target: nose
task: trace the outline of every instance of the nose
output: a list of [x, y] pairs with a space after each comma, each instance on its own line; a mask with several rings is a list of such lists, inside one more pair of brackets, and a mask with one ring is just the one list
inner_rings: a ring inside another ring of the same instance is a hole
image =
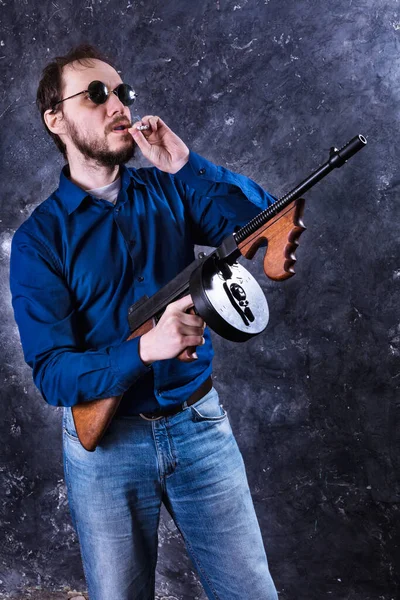
[[127, 107], [123, 104], [115, 92], [110, 92], [106, 101], [107, 112], [109, 116], [111, 116], [117, 113], [126, 114], [126, 109]]

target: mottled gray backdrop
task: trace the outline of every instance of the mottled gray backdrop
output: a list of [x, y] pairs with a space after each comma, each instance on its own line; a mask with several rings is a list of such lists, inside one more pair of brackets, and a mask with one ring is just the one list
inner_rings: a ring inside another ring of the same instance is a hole
[[[216, 163], [249, 176], [276, 195], [282, 195], [326, 160], [331, 145], [341, 146], [359, 132], [368, 138], [368, 146], [306, 195], [305, 231], [297, 253], [296, 276], [281, 284], [267, 280], [263, 274], [261, 249], [252, 262], [242, 260], [259, 280], [268, 297], [272, 318], [266, 332], [246, 344], [233, 344], [215, 336], [215, 381], [247, 466], [249, 482], [280, 600], [393, 600], [399, 597], [399, 532], [400, 320], [398, 302], [400, 288], [398, 140], [399, 136], [400, 6], [398, 0], [194, 0], [0, 0], [1, 250], [2, 374], [1, 465], [0, 598], [29, 596], [39, 600], [45, 597], [41, 590], [85, 589], [77, 541], [69, 515], [62, 471], [60, 410], [46, 405], [33, 383], [30, 368], [25, 364], [10, 301], [9, 282], [9, 247], [15, 230], [57, 185], [62, 158], [43, 128], [35, 106], [36, 87], [45, 62], [85, 40], [116, 57], [124, 78], [138, 90], [138, 114], [159, 114], [191, 148]], [[175, 526], [165, 511], [161, 525], [157, 585], [157, 597], [177, 600], [205, 598]]]

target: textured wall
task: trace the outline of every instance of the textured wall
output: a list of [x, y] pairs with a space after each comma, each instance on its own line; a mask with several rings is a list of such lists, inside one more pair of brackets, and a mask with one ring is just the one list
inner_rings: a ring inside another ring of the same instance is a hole
[[[368, 138], [368, 147], [306, 195], [305, 232], [301, 238], [295, 277], [281, 284], [263, 277], [261, 250], [247, 266], [262, 284], [270, 303], [271, 319], [266, 332], [245, 344], [233, 344], [215, 336], [215, 381], [247, 465], [249, 481], [280, 599], [392, 600], [398, 598], [399, 470], [399, 388], [400, 324], [398, 302], [400, 285], [398, 153], [394, 141], [398, 138], [400, 9], [397, 0], [338, 0], [329, 3], [310, 0], [116, 1], [106, 0], [0, 0], [1, 243], [0, 252], [2, 382], [0, 492], [0, 598], [9, 598], [18, 590], [38, 589], [32, 597], [43, 598], [39, 589], [84, 588], [77, 541], [71, 525], [62, 476], [60, 410], [47, 406], [32, 382], [31, 371], [24, 361], [11, 306], [8, 280], [10, 243], [14, 231], [57, 185], [62, 160], [42, 126], [34, 104], [38, 79], [47, 60], [86, 40], [117, 56], [124, 77], [139, 93], [138, 114], [159, 114], [191, 148], [214, 162], [251, 177], [277, 196], [282, 195], [328, 158], [329, 146], [342, 145], [359, 132]], [[161, 526], [157, 586], [159, 596], [180, 599], [205, 598], [171, 518], [165, 513]]]

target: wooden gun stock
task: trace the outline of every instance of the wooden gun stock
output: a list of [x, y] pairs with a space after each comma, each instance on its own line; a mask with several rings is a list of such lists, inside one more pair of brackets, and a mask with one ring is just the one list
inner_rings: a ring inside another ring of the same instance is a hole
[[253, 257], [264, 240], [268, 241], [268, 246], [264, 258], [264, 272], [270, 279], [279, 281], [287, 279], [295, 274], [294, 265], [296, 261], [295, 252], [299, 244], [298, 240], [300, 236], [306, 228], [302, 220], [305, 201], [301, 198], [294, 201], [272, 219], [262, 226], [242, 242], [237, 245], [242, 255], [248, 259], [254, 258]]
[[[121, 401], [123, 394], [103, 399], [98, 399], [78, 404], [72, 407], [72, 413], [77, 434], [80, 442], [85, 449], [91, 452], [95, 450], [111, 421]], [[153, 319], [146, 322], [128, 337], [127, 341], [150, 331], [155, 326]]]

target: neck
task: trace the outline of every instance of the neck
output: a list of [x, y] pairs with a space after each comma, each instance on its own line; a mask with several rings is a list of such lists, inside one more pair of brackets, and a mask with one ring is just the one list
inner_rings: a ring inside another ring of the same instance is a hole
[[69, 155], [68, 160], [71, 181], [83, 189], [88, 190], [106, 186], [116, 180], [119, 174], [119, 165], [109, 167], [100, 165], [93, 159], [88, 159], [79, 154], [79, 156]]

